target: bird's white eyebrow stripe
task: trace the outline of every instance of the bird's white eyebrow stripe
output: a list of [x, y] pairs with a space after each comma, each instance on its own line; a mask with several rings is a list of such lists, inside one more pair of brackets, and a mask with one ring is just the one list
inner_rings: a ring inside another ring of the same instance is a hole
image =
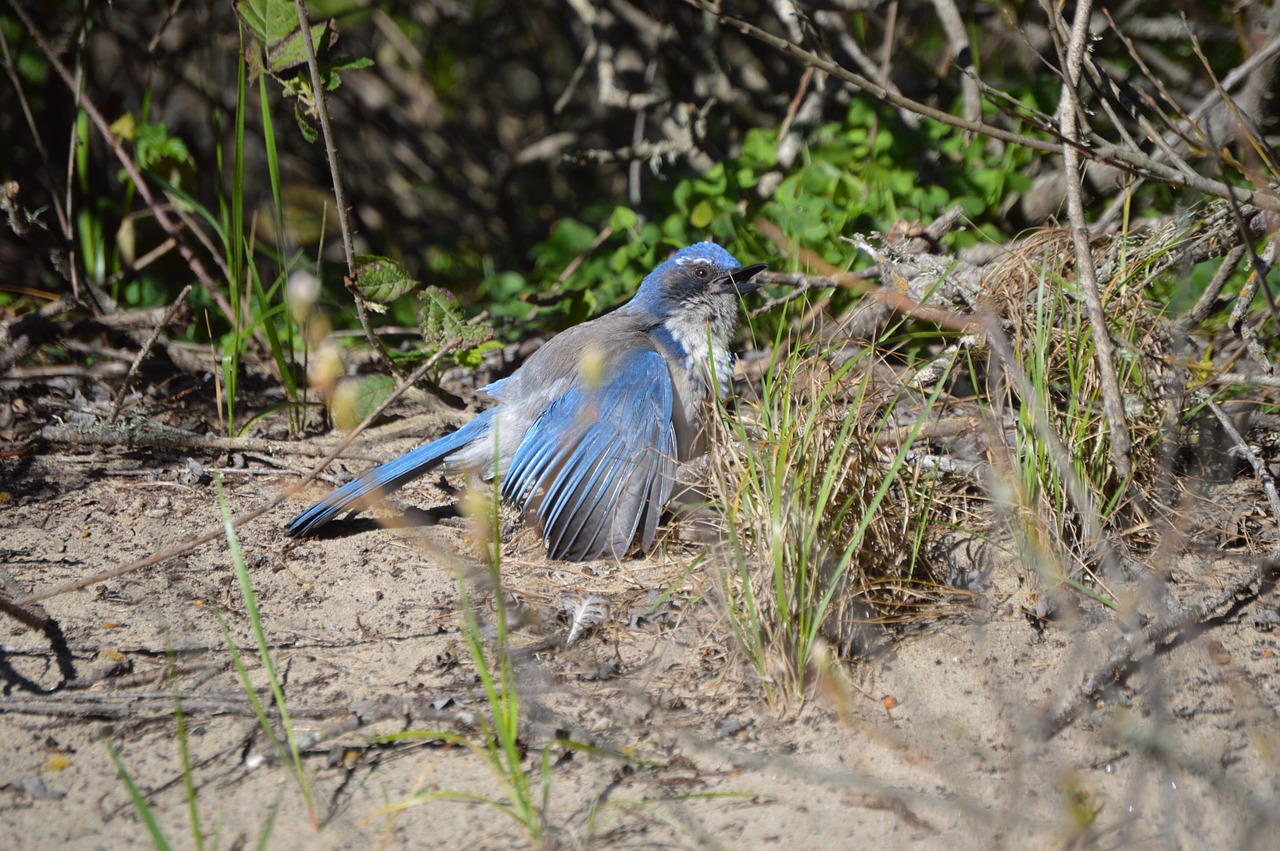
[[711, 265], [711, 261], [704, 258], [694, 257], [687, 257], [683, 258], [675, 258], [675, 266], [700, 265]]

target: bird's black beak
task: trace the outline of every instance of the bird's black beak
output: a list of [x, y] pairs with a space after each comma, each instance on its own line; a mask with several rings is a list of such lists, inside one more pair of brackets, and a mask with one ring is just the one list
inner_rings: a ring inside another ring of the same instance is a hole
[[753, 281], [752, 278], [767, 268], [766, 264], [756, 264], [732, 270], [717, 281], [725, 292], [734, 291], [744, 294], [758, 289], [762, 284]]

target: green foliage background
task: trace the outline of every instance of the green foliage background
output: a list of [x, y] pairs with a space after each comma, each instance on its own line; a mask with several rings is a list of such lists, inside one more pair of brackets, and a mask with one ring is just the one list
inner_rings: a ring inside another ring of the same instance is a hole
[[[1038, 175], [1058, 167], [1053, 158], [926, 121], [909, 127], [897, 111], [742, 36], [685, 1], [663, 0], [633, 13], [603, 3], [593, 30], [565, 3], [482, 2], [450, 6], [397, 2], [358, 5], [328, 0], [308, 5], [361, 254], [390, 258], [410, 280], [446, 288], [470, 315], [485, 310], [503, 338], [556, 329], [617, 305], [668, 252], [699, 239], [714, 238], [746, 262], [764, 261], [777, 271], [810, 271], [803, 250], [842, 270], [867, 262], [841, 237], [930, 220], [956, 203], [968, 222], [946, 239], [953, 250], [983, 240], [1001, 242], [1029, 225], [1015, 203]], [[233, 197], [244, 205], [242, 244], [260, 266], [263, 309], [277, 303], [289, 270], [317, 269], [324, 286], [322, 303], [338, 325], [353, 325], [328, 177], [291, 2], [243, 0], [184, 9], [156, 2], [43, 3], [41, 20], [52, 38], [84, 31], [82, 43], [58, 40], [63, 60], [82, 71], [84, 93], [102, 107], [139, 166], [183, 212], [189, 227], [217, 230]], [[0, 128], [13, 143], [5, 174], [20, 180], [26, 205], [46, 211], [69, 137], [76, 139], [71, 192], [77, 264], [126, 308], [166, 304], [191, 277], [173, 251], [138, 269], [133, 263], [161, 238], [123, 175], [17, 17], [0, 9], [0, 22], [40, 138], [33, 139], [14, 97], [0, 99]], [[1060, 83], [1029, 46], [1044, 13], [1035, 4], [1011, 4], [990, 15], [975, 9], [966, 18], [975, 69], [1003, 95], [981, 104], [985, 119], [1025, 133], [1016, 109], [1053, 112]], [[870, 52], [892, 38], [885, 78], [906, 94], [958, 115], [963, 109], [961, 73], [929, 3], [908, 2], [891, 33], [884, 9], [842, 12], [838, 27]], [[46, 258], [6, 232], [0, 239], [0, 300], [14, 302], [23, 288], [62, 292], [68, 283]], [[1229, 28], [1248, 25], [1243, 14], [1220, 8], [1195, 12], [1206, 53], [1227, 68], [1243, 55]], [[189, 338], [239, 346], [232, 323], [198, 287]], [[1154, 42], [1163, 62], [1188, 68], [1185, 96], [1199, 96], [1208, 84], [1179, 45]], [[1119, 78], [1136, 70], [1114, 33], [1102, 33], [1093, 50]], [[787, 25], [768, 4], [744, 0], [724, 9], [781, 34]], [[1175, 209], [1186, 198], [1148, 186], [1134, 204], [1144, 215]], [[387, 324], [416, 325], [419, 300], [408, 294], [391, 301]], [[243, 176], [232, 170], [237, 110], [244, 108]], [[680, 124], [691, 127], [692, 146], [662, 148]], [[236, 93], [242, 54], [249, 60], [244, 103]], [[280, 310], [270, 320], [287, 341], [293, 333]], [[779, 161], [782, 128], [798, 153]], [[609, 44], [610, 60], [583, 50], [595, 41]], [[782, 242], [764, 237], [760, 222], [776, 225]], [[835, 33], [829, 18], [808, 23]], [[800, 5], [801, 18], [822, 12]]]

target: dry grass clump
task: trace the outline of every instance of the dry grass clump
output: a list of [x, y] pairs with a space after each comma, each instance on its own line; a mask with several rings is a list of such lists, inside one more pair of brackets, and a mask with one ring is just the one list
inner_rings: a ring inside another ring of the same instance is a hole
[[877, 445], [878, 434], [897, 425], [895, 410], [903, 396], [881, 393], [863, 356], [834, 368], [816, 352], [776, 356], [757, 402], [741, 403], [735, 415], [717, 418], [710, 479], [713, 498], [723, 506], [725, 519], [716, 573], [733, 633], [772, 695], [802, 699], [811, 662], [825, 641], [845, 655], [854, 648], [864, 624], [906, 618], [937, 589], [925, 557], [924, 537], [931, 505], [928, 481], [913, 476], [904, 461], [909, 439], [896, 452]]
[[[1086, 555], [1092, 547], [1080, 536], [1079, 507], [1070, 497], [1066, 477], [1075, 476], [1101, 521], [1122, 514], [1127, 523], [1140, 522], [1149, 499], [1133, 500], [1135, 494], [1149, 496], [1161, 469], [1161, 434], [1167, 420], [1166, 389], [1169, 342], [1167, 327], [1150, 291], [1151, 272], [1172, 248], [1163, 234], [1151, 233], [1142, 240], [1119, 237], [1094, 239], [1094, 252], [1111, 339], [1116, 347], [1116, 367], [1133, 453], [1133, 476], [1124, 480], [1114, 467], [1110, 433], [1104, 413], [1094, 335], [1075, 278], [1075, 258], [1067, 231], [1053, 230], [1034, 234], [984, 277], [984, 287], [1011, 341], [1017, 369], [1027, 378], [1025, 386], [1015, 387], [1006, 368], [997, 370], [1002, 380], [989, 387], [991, 410], [1013, 466], [1020, 503], [1041, 529], [1052, 529], [1059, 557]], [[1069, 470], [1052, 459], [1045, 432], [1055, 435], [1073, 461]]]
[[1148, 284], [1175, 245], [1163, 234], [1094, 242], [1137, 473], [1126, 481], [1114, 469], [1091, 327], [1074, 278], [1074, 255], [1068, 234], [1054, 230], [1034, 235], [983, 277], [984, 302], [970, 308], [995, 313], [1008, 340], [1009, 363], [983, 356], [984, 343], [950, 362], [951, 375], [931, 382], [932, 394], [903, 389], [912, 381], [889, 377], [868, 348], [838, 367], [814, 349], [774, 357], [757, 400], [740, 403], [735, 416], [718, 419], [712, 468], [713, 497], [725, 508], [725, 528], [718, 554], [726, 610], [735, 635], [762, 679], [800, 697], [821, 640], [846, 657], [854, 650], [866, 622], [913, 619], [940, 596], [928, 544], [947, 528], [938, 518], [950, 491], [909, 453], [925, 422], [947, 410], [970, 421], [990, 467], [967, 485], [999, 489], [1015, 547], [1029, 546], [1041, 554], [1033, 562], [1056, 564], [1054, 579], [1082, 588], [1100, 532], [1123, 512], [1127, 523], [1143, 520], [1144, 494], [1159, 477], [1169, 328], [1153, 304]]

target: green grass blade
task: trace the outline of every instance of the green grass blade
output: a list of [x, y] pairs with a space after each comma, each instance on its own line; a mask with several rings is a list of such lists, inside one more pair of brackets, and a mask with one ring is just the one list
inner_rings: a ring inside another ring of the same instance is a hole
[[182, 707], [182, 699], [178, 686], [176, 666], [171, 647], [169, 653], [169, 673], [174, 692], [176, 736], [178, 743], [182, 780], [187, 803], [194, 848], [200, 851], [204, 848], [204, 840], [198, 803], [198, 799], [190, 754], [188, 733], [185, 714]]
[[219, 476], [215, 480], [219, 502], [223, 517], [226, 537], [248, 617], [258, 649], [259, 657], [267, 676], [288, 744], [288, 752], [292, 760], [294, 774], [304, 797], [313, 825], [318, 825], [311, 790], [279, 677], [272, 658], [248, 572]]
[[163, 851], [169, 851], [172, 847], [164, 836], [155, 818], [153, 810], [129, 773], [121, 757], [108, 741], [104, 739], [104, 743], [121, 779], [125, 784], [132, 801], [152, 840], [154, 847]]

